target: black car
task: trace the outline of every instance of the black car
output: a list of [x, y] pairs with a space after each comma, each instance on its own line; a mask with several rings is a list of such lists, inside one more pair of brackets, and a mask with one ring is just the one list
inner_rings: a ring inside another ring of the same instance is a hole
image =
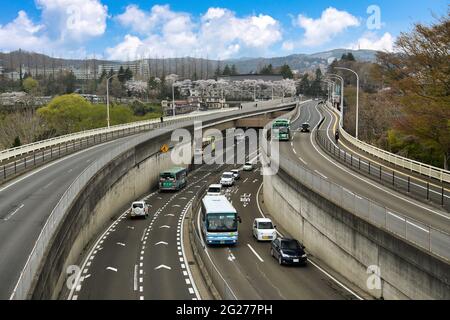
[[285, 264], [293, 264], [306, 265], [307, 261], [307, 257], [305, 251], [304, 252], [305, 247], [296, 240], [287, 238], [278, 238], [273, 240], [271, 244], [270, 254], [277, 260], [280, 265]]
[[310, 132], [310, 127], [309, 123], [303, 123], [301, 128], [301, 132]]

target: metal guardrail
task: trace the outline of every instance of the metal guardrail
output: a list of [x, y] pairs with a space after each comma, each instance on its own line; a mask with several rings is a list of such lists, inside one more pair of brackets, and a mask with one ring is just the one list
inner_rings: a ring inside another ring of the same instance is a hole
[[[209, 255], [207, 251], [208, 249], [201, 237], [203, 237], [198, 233], [198, 229], [195, 224], [196, 218], [200, 208], [201, 200], [201, 196], [195, 198], [191, 207], [192, 212], [191, 217], [192, 217], [191, 222], [190, 228], [192, 233], [192, 237], [197, 253], [203, 264], [203, 265], [215, 288], [223, 300], [238, 300], [235, 294], [226, 281], [220, 273]], [[197, 194], [204, 195], [206, 188], [205, 186], [202, 191]]]
[[[159, 123], [161, 119], [153, 119], [151, 120], [147, 120], [112, 126], [109, 128], [99, 128], [73, 133], [48, 139], [28, 144], [21, 146], [0, 151], [0, 163], [10, 159], [19, 157], [24, 154], [54, 146], [60, 144], [74, 141], [75, 140], [81, 140], [98, 135], [114, 135], [114, 133], [141, 127], [146, 127], [149, 125]], [[237, 108], [233, 108], [231, 109], [224, 109], [207, 112], [203, 112], [195, 115], [189, 114], [172, 117], [164, 117], [165, 123], [183, 120], [201, 115], [207, 115], [222, 112], [226, 112], [238, 109]]]
[[[50, 214], [46, 221], [20, 274], [19, 279], [9, 299], [26, 299], [42, 260], [45, 256], [46, 251], [54, 234], [64, 217], [66, 212], [77, 198], [79, 193], [84, 189], [89, 182], [103, 167], [126, 151], [136, 146], [161, 134], [159, 131], [149, 131], [119, 145], [113, 149], [105, 152], [101, 157], [97, 159], [76, 178], [64, 193]], [[164, 129], [168, 132], [178, 127], [184, 126], [183, 122], [180, 126], [173, 122], [171, 123], [164, 123]], [[187, 126], [193, 119], [185, 120]], [[276, 101], [269, 101], [269, 105], [276, 103]], [[285, 104], [280, 104], [283, 106], [289, 103], [286, 98]]]
[[[341, 136], [353, 145], [359, 149], [373, 156], [388, 162], [394, 165], [420, 174], [428, 177], [436, 179], [442, 182], [450, 183], [450, 171], [440, 168], [422, 163], [421, 162], [406, 158], [376, 147], [369, 144], [353, 137], [352, 135], [345, 131], [340, 122], [339, 123], [339, 129]], [[332, 110], [333, 110], [328, 104], [327, 102], [327, 107]]]
[[[450, 262], [450, 234], [420, 222], [394, 211], [367, 198], [361, 196], [335, 183], [331, 182], [310, 170], [304, 167], [298, 162], [289, 159], [284, 157], [279, 157], [278, 165], [281, 170], [301, 184], [340, 207], [357, 216], [375, 226], [383, 229], [445, 260]], [[277, 160], [267, 158], [266, 144], [262, 144], [262, 155], [265, 159], [266, 163]]]
[[441, 206], [446, 210], [450, 212], [450, 194], [443, 186], [439, 187], [432, 185], [428, 182], [421, 183], [417, 181], [411, 181], [411, 177], [405, 174], [397, 172], [394, 170], [387, 169], [366, 159], [363, 159], [344, 150], [330, 141], [327, 137], [326, 130], [317, 130], [316, 139], [325, 151], [343, 164], [352, 169], [371, 178], [376, 181], [391, 188], [396, 191], [401, 192], [424, 202], [428, 201]]
[[[0, 166], [0, 184], [5, 181], [14, 177], [26, 171], [80, 150], [108, 141], [154, 129], [163, 128], [174, 123], [178, 123], [188, 120], [199, 120], [206, 116], [215, 114], [228, 113], [239, 109], [233, 108], [199, 113], [165, 118], [162, 123], [158, 120], [152, 120], [114, 126], [110, 128], [101, 128], [73, 134], [47, 140], [24, 146], [6, 150], [0, 152], [0, 160], [3, 152], [3, 160], [18, 158]], [[277, 104], [284, 101], [280, 99], [271, 101], [258, 102], [259, 107], [264, 107], [268, 105]], [[248, 111], [254, 103], [243, 104]], [[285, 99], [284, 102], [289, 103], [291, 99]]]
[[359, 217], [373, 225], [386, 230], [420, 247], [426, 251], [430, 252], [450, 262], [450, 234], [405, 216], [386, 207], [378, 204], [347, 189], [323, 178], [303, 167], [298, 163], [288, 159], [280, 158], [280, 168], [294, 179], [338, 206]]

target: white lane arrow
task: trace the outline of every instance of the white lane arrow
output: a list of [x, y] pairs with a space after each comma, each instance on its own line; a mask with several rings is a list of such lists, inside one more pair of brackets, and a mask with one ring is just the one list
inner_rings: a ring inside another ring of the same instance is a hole
[[170, 226], [166, 225], [164, 225], [159, 228], [170, 228]]
[[168, 243], [163, 241], [162, 241], [155, 243], [155, 246], [162, 244], [163, 245], [168, 245]]
[[118, 269], [116, 268], [111, 267], [107, 267], [106, 270], [110, 270], [116, 272], [117, 272]]
[[161, 265], [157, 267], [153, 270], [158, 270], [163, 268], [164, 269], [171, 270], [171, 267], [169, 267], [165, 265]]
[[164, 216], [174, 216], [174, 214], [167, 214]]

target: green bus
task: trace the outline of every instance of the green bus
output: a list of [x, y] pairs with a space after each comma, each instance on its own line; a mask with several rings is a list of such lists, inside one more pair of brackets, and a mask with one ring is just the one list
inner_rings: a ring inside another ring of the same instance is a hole
[[187, 185], [187, 169], [180, 167], [175, 167], [164, 171], [160, 173], [159, 186], [159, 191], [168, 191], [179, 190], [183, 188]]
[[272, 137], [280, 141], [289, 141], [290, 139], [290, 120], [286, 119], [277, 119], [273, 121], [272, 126]]

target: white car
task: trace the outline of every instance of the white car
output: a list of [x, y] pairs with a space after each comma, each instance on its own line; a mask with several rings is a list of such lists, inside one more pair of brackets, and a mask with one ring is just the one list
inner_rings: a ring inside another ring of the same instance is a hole
[[224, 172], [220, 180], [220, 184], [223, 186], [233, 186], [234, 184], [234, 177], [232, 172]]
[[131, 218], [138, 217], [142, 217], [147, 218], [149, 214], [148, 205], [143, 201], [137, 201], [132, 203], [130, 211], [130, 216]]
[[246, 162], [243, 167], [243, 171], [252, 171], [253, 169], [253, 164], [249, 162]]
[[276, 239], [277, 237], [277, 233], [275, 227], [270, 219], [264, 218], [256, 218], [253, 223], [253, 236], [259, 241], [272, 241]]
[[222, 195], [222, 185], [220, 184], [213, 184], [209, 186], [207, 192], [207, 196], [218, 196]]
[[230, 171], [233, 173], [234, 180], [239, 180], [240, 178], [240, 171], [238, 169], [234, 169]]

